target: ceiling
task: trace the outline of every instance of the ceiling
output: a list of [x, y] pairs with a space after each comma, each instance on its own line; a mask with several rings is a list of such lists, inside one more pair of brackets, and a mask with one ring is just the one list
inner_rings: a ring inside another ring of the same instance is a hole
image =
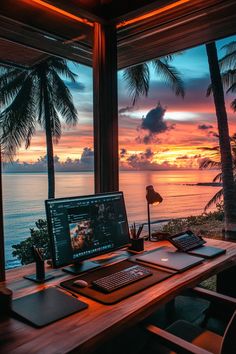
[[[140, 11], [143, 13], [151, 10], [151, 9], [164, 6], [170, 3], [173, 3], [177, 0], [128, 0], [68, 0], [67, 3], [67, 9], [71, 9], [69, 10], [75, 12], [82, 14], [86, 14], [87, 18], [93, 19], [94, 18], [98, 18], [106, 20], [118, 20], [122, 17], [123, 18], [127, 18], [135, 16]], [[65, 0], [47, 0], [48, 3], [61, 7], [65, 6]]]
[[[29, 67], [46, 55], [55, 55], [67, 58], [88, 65], [92, 66], [93, 30], [93, 22], [99, 22], [105, 24], [112, 24], [117, 25], [118, 68], [122, 68], [204, 43], [231, 35], [236, 33], [236, 0], [178, 0], [166, 1], [162, 0], [156, 1], [135, 0], [131, 1], [117, 0], [30, 0], [1, 0], [0, 11], [0, 61], [10, 64], [14, 61], [18, 66]], [[55, 6], [64, 13], [55, 12]], [[148, 15], [143, 20], [139, 17], [143, 15]]]

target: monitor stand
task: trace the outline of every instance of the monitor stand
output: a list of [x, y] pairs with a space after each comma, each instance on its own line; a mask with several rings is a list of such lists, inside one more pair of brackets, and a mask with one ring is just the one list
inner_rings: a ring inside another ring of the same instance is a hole
[[82, 262], [78, 262], [73, 264], [73, 265], [66, 267], [65, 266], [62, 270], [69, 273], [73, 274], [77, 274], [76, 275], [87, 271], [93, 269], [100, 267], [100, 265], [94, 262], [88, 261], [84, 261]]
[[116, 263], [116, 261], [124, 260], [132, 256], [133, 256], [133, 254], [128, 252], [129, 251], [123, 251], [123, 252], [119, 254], [115, 254], [109, 255], [100, 259], [98, 259], [94, 261], [102, 266], [108, 265], [112, 263]]

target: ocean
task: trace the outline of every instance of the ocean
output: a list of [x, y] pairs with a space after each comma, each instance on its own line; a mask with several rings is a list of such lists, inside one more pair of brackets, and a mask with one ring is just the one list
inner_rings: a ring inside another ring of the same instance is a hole
[[[160, 205], [151, 207], [151, 217], [152, 221], [157, 221], [165, 219], [184, 217], [192, 215], [198, 215], [202, 213], [205, 205], [209, 200], [219, 189], [218, 187], [198, 185], [198, 183], [206, 183], [211, 182], [217, 171], [211, 170], [177, 170], [173, 171], [120, 171], [120, 188], [124, 193], [129, 223], [136, 222], [146, 222], [147, 217], [145, 193], [146, 193], [145, 186], [152, 184], [164, 199]], [[20, 265], [19, 261], [12, 256], [12, 245], [20, 242], [31, 235], [29, 229], [35, 227], [35, 221], [41, 218], [45, 219], [45, 214], [44, 201], [47, 197], [47, 173], [5, 173], [3, 176], [3, 197], [6, 263], [6, 268], [12, 268]], [[56, 173], [56, 197], [61, 197], [85, 195], [94, 193], [93, 180], [94, 176], [92, 172], [83, 172], [77, 173], [65, 172], [63, 173]]]

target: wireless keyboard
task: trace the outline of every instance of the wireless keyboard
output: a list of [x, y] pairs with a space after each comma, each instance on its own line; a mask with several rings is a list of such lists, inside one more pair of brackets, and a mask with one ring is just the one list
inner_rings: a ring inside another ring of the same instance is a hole
[[92, 285], [96, 288], [104, 292], [109, 293], [114, 291], [115, 290], [130, 284], [136, 281], [147, 277], [153, 274], [150, 270], [143, 267], [139, 265], [135, 265], [120, 271], [93, 281], [92, 280]]

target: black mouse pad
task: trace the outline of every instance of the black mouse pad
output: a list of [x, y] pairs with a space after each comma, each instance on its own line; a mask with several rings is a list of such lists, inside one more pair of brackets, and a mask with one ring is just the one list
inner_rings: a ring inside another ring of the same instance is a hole
[[[175, 271], [156, 269], [152, 268], [145, 265], [145, 268], [150, 269], [153, 274], [150, 276], [139, 280], [135, 282], [125, 286], [110, 293], [104, 293], [94, 288], [93, 287], [91, 282], [100, 278], [114, 273], [122, 270], [128, 268], [137, 263], [126, 260], [98, 269], [97, 269], [86, 274], [81, 275], [69, 280], [62, 282], [60, 285], [66, 288], [98, 301], [104, 304], [113, 304], [122, 300], [123, 299], [135, 294], [171, 276], [177, 272], [173, 272]], [[88, 284], [88, 286], [84, 288], [80, 288], [73, 284], [75, 280], [79, 279], [85, 280]]]
[[74, 313], [82, 310], [88, 307], [87, 304], [71, 296], [66, 294], [55, 287], [51, 287], [41, 291], [13, 300], [12, 305], [12, 312], [16, 315], [37, 327], [41, 327], [70, 315]]

